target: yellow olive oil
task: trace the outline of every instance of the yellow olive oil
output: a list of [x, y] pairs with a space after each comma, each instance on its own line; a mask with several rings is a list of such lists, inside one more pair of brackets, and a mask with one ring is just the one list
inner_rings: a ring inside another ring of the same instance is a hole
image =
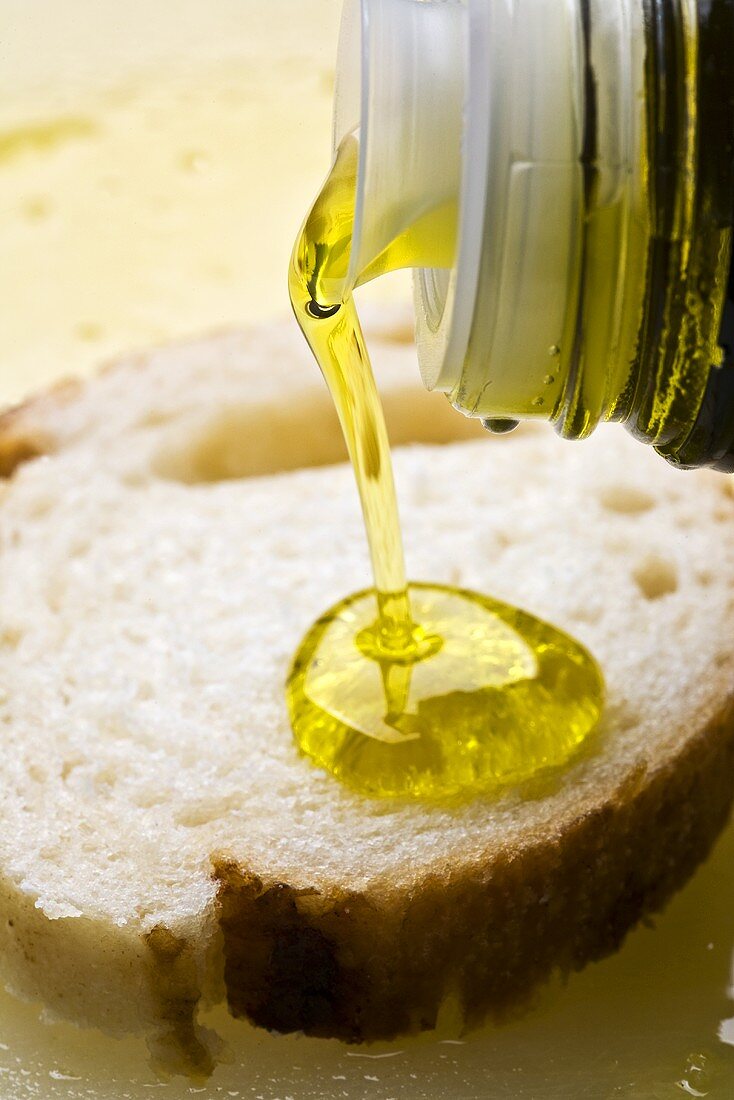
[[[439, 800], [493, 793], [566, 763], [596, 727], [603, 703], [603, 680], [594, 659], [571, 637], [517, 609], [473, 592], [428, 584], [408, 584], [386, 424], [351, 293], [345, 293], [353, 226], [358, 155], [358, 140], [351, 136], [341, 145], [331, 174], [310, 213], [294, 249], [289, 284], [294, 312], [327, 382], [339, 416], [358, 485], [373, 569], [374, 589], [347, 597], [312, 626], [295, 658], [286, 690], [296, 744], [315, 763], [365, 795]], [[451, 266], [455, 237], [455, 212], [447, 207], [425, 212], [362, 272], [359, 283], [399, 267]]]

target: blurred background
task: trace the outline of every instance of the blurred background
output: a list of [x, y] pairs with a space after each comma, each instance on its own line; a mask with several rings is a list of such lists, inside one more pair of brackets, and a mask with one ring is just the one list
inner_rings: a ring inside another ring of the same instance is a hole
[[[0, 301], [0, 401], [14, 400], [62, 375], [87, 373], [102, 361], [162, 342], [275, 316], [289, 317], [285, 269], [298, 228], [329, 167], [333, 71], [340, 7], [337, 0], [0, 0]], [[254, 1031], [216, 1011], [213, 1021], [230, 1046], [229, 1060], [206, 1085], [155, 1079], [142, 1040], [115, 1041], [60, 1024], [38, 1023], [39, 1007], [20, 1005], [0, 991], [0, 1100], [106, 1098], [169, 1097], [386, 1100], [504, 1100], [646, 1100], [734, 1096], [734, 1012], [730, 970], [734, 941], [734, 831], [730, 828], [711, 859], [655, 926], [638, 929], [618, 956], [542, 993], [532, 1013], [508, 1027], [459, 1040], [441, 1035], [369, 1050]], [[407, 279], [400, 277], [367, 288], [373, 298], [408, 296]]]
[[[2, 0], [2, 35], [0, 41], [0, 265], [0, 399], [15, 399], [60, 375], [91, 371], [99, 362], [158, 343], [288, 312], [286, 266], [298, 228], [330, 165], [331, 110], [340, 0], [39, 0]], [[372, 296], [395, 292], [376, 286]]]

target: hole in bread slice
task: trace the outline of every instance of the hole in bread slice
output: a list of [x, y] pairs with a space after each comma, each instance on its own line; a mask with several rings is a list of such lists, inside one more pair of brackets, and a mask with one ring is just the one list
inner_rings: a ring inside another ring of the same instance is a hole
[[633, 572], [633, 577], [641, 593], [646, 600], [655, 601], [676, 592], [679, 584], [677, 568], [673, 563], [659, 555], [653, 553], [639, 563]]
[[652, 510], [655, 506], [655, 500], [650, 494], [636, 486], [617, 484], [605, 486], [599, 493], [599, 499], [602, 506], [605, 510], [618, 514], [627, 515], [637, 515]]

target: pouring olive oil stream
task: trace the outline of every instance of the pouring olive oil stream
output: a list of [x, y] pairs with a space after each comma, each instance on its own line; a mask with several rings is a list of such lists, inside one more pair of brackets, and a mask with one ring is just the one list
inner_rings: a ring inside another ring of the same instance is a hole
[[[329, 387], [340, 421], [358, 485], [374, 577], [374, 589], [346, 597], [311, 628], [295, 657], [287, 688], [292, 727], [300, 751], [352, 788], [371, 796], [441, 800], [493, 794], [567, 762], [596, 727], [603, 703], [603, 680], [593, 657], [568, 635], [520, 610], [477, 593], [426, 583], [408, 585], [387, 429], [351, 291], [347, 290], [359, 151], [358, 138], [352, 134], [341, 143], [331, 174], [306, 220], [290, 261], [289, 288], [295, 314]], [[359, 284], [400, 267], [451, 267], [455, 242], [456, 206], [448, 204], [425, 212], [362, 271]]]

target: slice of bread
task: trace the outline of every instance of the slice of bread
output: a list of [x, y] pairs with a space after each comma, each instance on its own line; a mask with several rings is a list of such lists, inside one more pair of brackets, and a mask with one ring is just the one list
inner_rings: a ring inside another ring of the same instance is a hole
[[[114, 367], [89, 384], [65, 386], [6, 416], [0, 427], [0, 460], [6, 476], [0, 503], [0, 713], [5, 749], [0, 770], [0, 966], [9, 989], [68, 1019], [116, 1034], [142, 1031], [167, 1067], [205, 1073], [211, 1070], [217, 1041], [196, 1022], [199, 1008], [226, 996], [232, 1012], [271, 1029], [368, 1041], [432, 1027], [446, 998], [458, 1005], [467, 1024], [509, 1011], [555, 969], [570, 971], [615, 949], [639, 918], [660, 908], [708, 851], [726, 818], [734, 791], [734, 498], [727, 478], [677, 473], [614, 427], [577, 446], [538, 430], [503, 440], [405, 448], [394, 456], [411, 578], [461, 584], [516, 603], [575, 634], [601, 661], [609, 700], [598, 735], [567, 769], [500, 798], [453, 807], [370, 801], [353, 794], [298, 755], [289, 728], [283, 688], [292, 654], [312, 621], [341, 596], [370, 584], [366, 547], [350, 468], [306, 469], [340, 459], [342, 450], [329, 399], [292, 323], [167, 349]], [[477, 430], [419, 386], [412, 350], [396, 318], [385, 318], [371, 340], [396, 441], [446, 441]]]

